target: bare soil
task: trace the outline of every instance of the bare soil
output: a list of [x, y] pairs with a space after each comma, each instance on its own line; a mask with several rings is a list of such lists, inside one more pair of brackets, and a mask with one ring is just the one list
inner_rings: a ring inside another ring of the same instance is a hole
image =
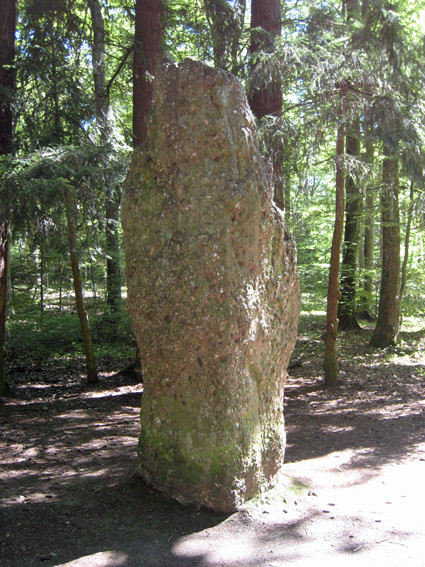
[[13, 394], [0, 405], [0, 483], [0, 566], [5, 567], [123, 567], [267, 567], [320, 565], [425, 566], [425, 490], [425, 375], [424, 332], [405, 333], [402, 348], [377, 351], [368, 349], [369, 330], [344, 334], [340, 340], [341, 386], [335, 393], [322, 390], [322, 348], [316, 319], [306, 320], [292, 359], [286, 394], [287, 455], [280, 484], [229, 517], [173, 503], [144, 484], [135, 474], [139, 425], [138, 414], [143, 385], [117, 373], [112, 362], [101, 374], [101, 383], [96, 388], [84, 386], [83, 369], [63, 367], [58, 363], [13, 372]]

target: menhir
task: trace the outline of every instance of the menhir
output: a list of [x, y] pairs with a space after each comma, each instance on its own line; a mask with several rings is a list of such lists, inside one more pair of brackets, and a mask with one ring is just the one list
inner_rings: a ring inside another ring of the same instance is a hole
[[122, 214], [126, 249], [128, 304], [134, 330], [142, 355], [145, 384], [141, 412], [141, 435], [139, 445], [139, 472], [147, 482], [178, 500], [229, 512], [275, 481], [284, 459], [285, 439], [283, 412], [283, 394], [287, 365], [296, 340], [300, 295], [296, 269], [296, 251], [281, 212], [274, 206], [272, 180], [268, 166], [260, 155], [257, 131], [242, 86], [232, 75], [189, 59], [180, 64], [163, 64], [155, 78], [155, 101], [146, 144], [135, 155], [125, 185]]

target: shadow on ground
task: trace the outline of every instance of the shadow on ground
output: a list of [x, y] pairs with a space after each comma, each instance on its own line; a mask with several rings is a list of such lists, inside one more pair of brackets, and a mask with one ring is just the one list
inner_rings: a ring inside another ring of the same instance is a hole
[[[310, 505], [315, 496], [310, 487], [291, 485], [271, 506], [266, 499], [256, 505], [255, 513], [246, 510], [229, 517], [171, 502], [147, 486], [135, 475], [140, 403], [142, 385], [104, 377], [99, 388], [76, 391], [75, 383], [68, 392], [63, 377], [59, 392], [51, 382], [44, 389], [42, 380], [33, 380], [31, 389], [20, 389], [0, 407], [1, 490], [0, 495], [0, 566], [5, 567], [30, 567], [34, 565], [77, 567], [220, 567], [275, 567], [289, 563], [306, 565], [308, 546], [317, 541], [317, 549], [357, 559], [375, 537], [376, 520], [334, 514], [320, 505]], [[310, 341], [300, 365], [293, 371], [287, 387], [285, 416], [288, 435], [287, 464], [309, 468], [315, 459], [327, 458], [336, 452], [349, 454], [349, 458], [338, 465], [341, 473], [356, 471], [360, 483], [366, 483], [387, 465], [418, 458], [418, 450], [425, 442], [424, 367], [421, 360], [405, 364], [376, 358], [373, 352], [365, 356], [358, 345], [345, 359], [341, 372], [345, 382], [337, 393], [324, 392], [320, 387], [320, 342]], [[394, 529], [384, 526], [379, 542], [394, 539]]]
[[40, 564], [47, 566], [69, 564], [106, 566], [139, 565], [141, 556], [145, 566], [184, 565], [200, 565], [196, 557], [181, 562], [172, 552], [173, 543], [182, 536], [219, 524], [224, 516], [170, 502], [145, 484], [135, 475], [141, 384], [85, 392], [62, 399], [9, 399], [1, 409], [1, 476], [3, 483], [0, 499], [3, 530], [0, 536], [0, 564], [4, 567], [23, 567]]

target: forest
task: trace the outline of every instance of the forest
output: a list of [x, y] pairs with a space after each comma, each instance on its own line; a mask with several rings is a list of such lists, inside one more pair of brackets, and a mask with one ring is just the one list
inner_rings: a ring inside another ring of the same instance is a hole
[[[406, 0], [0, 0], [0, 424], [3, 436], [0, 476], [9, 483], [0, 502], [7, 526], [0, 535], [1, 565], [126, 565], [279, 566], [289, 562], [308, 566], [307, 558], [333, 555], [340, 561], [363, 557], [366, 564], [419, 565], [424, 536], [415, 516], [424, 459], [425, 331], [424, 274], [425, 1]], [[156, 71], [162, 61], [181, 63], [189, 57], [228, 72], [241, 82], [257, 125], [261, 150], [273, 170], [275, 204], [282, 210], [296, 246], [301, 308], [297, 342], [289, 364], [285, 393], [287, 447], [283, 493], [263, 497], [231, 517], [170, 502], [134, 477], [143, 381], [141, 358], [128, 314], [125, 249], [121, 215], [122, 190], [134, 155], [146, 142]], [[387, 486], [379, 501], [381, 481]], [[235, 537], [246, 546], [231, 544]]]

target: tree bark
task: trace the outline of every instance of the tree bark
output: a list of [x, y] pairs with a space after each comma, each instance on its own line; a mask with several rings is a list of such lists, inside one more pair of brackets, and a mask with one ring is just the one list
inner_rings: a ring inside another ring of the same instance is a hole
[[[120, 251], [118, 230], [119, 214], [119, 199], [115, 194], [113, 179], [110, 175], [104, 175], [105, 189], [105, 214], [106, 220], [105, 227], [106, 249], [106, 302], [110, 312], [119, 312], [121, 308], [121, 280]], [[105, 30], [104, 21], [100, 4], [98, 0], [88, 0], [93, 26], [93, 43], [92, 47], [93, 69], [96, 114], [99, 130], [101, 143], [108, 143], [111, 134], [108, 120], [109, 102], [105, 79]]]
[[409, 248], [411, 228], [412, 221], [413, 217], [414, 201], [414, 184], [411, 180], [410, 188], [406, 227], [404, 247], [404, 256], [401, 271], [401, 281], [399, 295], [400, 317], [399, 326], [401, 326], [402, 313], [401, 308], [402, 301], [404, 294], [406, 286], [407, 280], [407, 268], [409, 256]]
[[[0, 86], [2, 93], [0, 100], [0, 155], [5, 155], [13, 152], [13, 108], [12, 103], [15, 90], [15, 72], [14, 68], [15, 50], [16, 6], [15, 0], [3, 0], [0, 4]], [[8, 389], [4, 367], [4, 348], [7, 300], [8, 264], [8, 216], [4, 203], [0, 203], [0, 395], [6, 394]]]
[[[250, 54], [252, 55], [261, 51], [268, 52], [272, 51], [275, 38], [281, 35], [281, 23], [280, 0], [253, 0], [251, 4], [251, 35]], [[282, 111], [282, 99], [281, 86], [280, 82], [276, 80], [269, 82], [265, 80], [249, 93], [249, 101], [251, 109], [257, 118], [261, 118], [268, 115], [280, 116]]]
[[0, 98], [0, 155], [13, 154], [13, 100], [15, 88], [15, 71], [14, 67], [15, 47], [16, 9], [15, 0], [2, 0], [0, 3], [0, 86], [2, 89], [2, 94]]
[[[136, 12], [135, 35], [133, 57], [133, 148], [139, 147], [146, 141], [149, 114], [153, 104], [153, 87], [152, 80], [155, 74], [156, 67], [162, 55], [163, 28], [162, 23], [162, 0], [136, 0]], [[135, 360], [133, 367], [133, 371], [142, 374], [141, 350], [137, 345]]]
[[98, 0], [88, 0], [88, 4], [90, 11], [92, 22], [93, 32], [92, 55], [92, 61], [94, 84], [95, 102], [97, 122], [101, 133], [101, 139], [104, 141], [108, 140], [109, 136], [108, 114], [109, 104], [105, 81], [105, 32], [104, 21], [100, 4]]
[[45, 239], [44, 228], [43, 226], [41, 231], [40, 238], [40, 266], [39, 264], [40, 272], [40, 311], [43, 315], [45, 306], [44, 303], [44, 299], [45, 295], [44, 291], [45, 269]]
[[153, 102], [153, 88], [152, 81], [157, 63], [160, 59], [162, 52], [162, 0], [136, 0], [136, 11], [135, 36], [133, 60], [133, 147], [141, 146], [146, 138], [148, 118]]
[[8, 390], [4, 368], [4, 351], [5, 331], [6, 317], [7, 295], [7, 273], [8, 251], [8, 224], [6, 220], [0, 218], [0, 396], [3, 396]]
[[[281, 9], [280, 0], [253, 0], [251, 4], [251, 35], [250, 54], [253, 55], [260, 52], [272, 52], [275, 38], [281, 35]], [[250, 90], [248, 98], [251, 109], [256, 118], [260, 119], [267, 115], [272, 115], [278, 117], [282, 115], [282, 90], [280, 80], [275, 76], [271, 81], [264, 78], [254, 81], [255, 85]], [[284, 209], [285, 201], [283, 183], [283, 149], [281, 140], [276, 140], [272, 152], [272, 158], [273, 170], [275, 178], [274, 199], [279, 208]], [[251, 70], [251, 75], [255, 74], [255, 64]]]
[[64, 200], [66, 209], [69, 246], [76, 304], [77, 311], [79, 319], [82, 336], [85, 348], [87, 375], [87, 379], [88, 383], [93, 384], [98, 382], [98, 377], [96, 368], [96, 364], [92, 339], [87, 313], [84, 304], [82, 283], [77, 252], [77, 244], [74, 220], [74, 206], [68, 191], [65, 191]]
[[[374, 205], [375, 197], [374, 182], [373, 179], [366, 182], [365, 195], [364, 228], [364, 275], [363, 284], [364, 292], [361, 301], [361, 308], [358, 314], [362, 317], [369, 320], [373, 320], [372, 310], [373, 284], [374, 250], [374, 226], [375, 222]], [[374, 142], [366, 137], [365, 144], [365, 160], [368, 165], [372, 166], [374, 159]]]
[[335, 220], [331, 251], [328, 285], [327, 302], [326, 327], [323, 337], [325, 346], [324, 355], [325, 387], [335, 389], [338, 385], [337, 351], [336, 346], [338, 326], [339, 275], [340, 255], [344, 224], [344, 187], [345, 183], [344, 172], [344, 142], [345, 130], [344, 126], [345, 106], [345, 98], [347, 94], [347, 81], [343, 81], [338, 85], [340, 97], [338, 115], [339, 113], [336, 147], [336, 181]]
[[[341, 296], [338, 308], [339, 327], [344, 330], [351, 329], [360, 329], [357, 319], [357, 284], [360, 231], [360, 208], [361, 204], [360, 191], [352, 172], [346, 176], [345, 189], [346, 196], [345, 203], [345, 228], [341, 269]], [[360, 155], [360, 128], [359, 121], [356, 119], [351, 125], [350, 132], [346, 138], [346, 149], [347, 155], [351, 155], [354, 159], [358, 159]]]
[[372, 346], [383, 348], [394, 345], [398, 342], [399, 330], [400, 307], [399, 303], [400, 281], [400, 233], [398, 195], [399, 189], [398, 166], [398, 159], [394, 152], [384, 145], [383, 178], [381, 193], [382, 255], [381, 287], [377, 323], [371, 341]]
[[[341, 273], [341, 296], [338, 309], [339, 328], [344, 329], [359, 329], [356, 313], [358, 265], [360, 232], [360, 208], [361, 204], [360, 191], [354, 175], [350, 170], [347, 176], [345, 186], [345, 227]], [[355, 100], [352, 93], [345, 103], [350, 104], [353, 118], [347, 132], [346, 141], [346, 152], [355, 159], [359, 159], [360, 153], [360, 124], [355, 107]], [[360, 9], [359, 0], [345, 0], [347, 24], [360, 18]]]

